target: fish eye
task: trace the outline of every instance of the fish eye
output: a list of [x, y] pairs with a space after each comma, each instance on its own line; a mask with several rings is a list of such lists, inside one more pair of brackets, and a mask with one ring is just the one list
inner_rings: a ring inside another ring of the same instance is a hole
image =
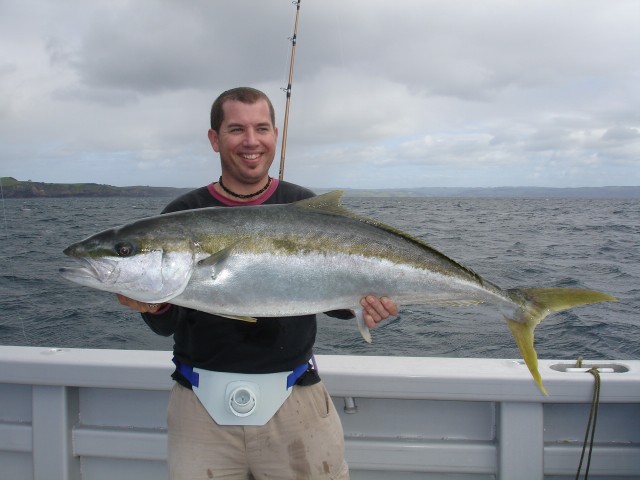
[[114, 248], [117, 254], [122, 257], [127, 257], [133, 254], [134, 253], [134, 249], [133, 245], [127, 242], [122, 242], [117, 244], [116, 244]]

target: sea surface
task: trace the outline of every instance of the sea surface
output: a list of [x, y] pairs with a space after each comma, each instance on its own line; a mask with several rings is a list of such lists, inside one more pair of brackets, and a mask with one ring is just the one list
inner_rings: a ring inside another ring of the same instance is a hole
[[[346, 207], [411, 233], [502, 287], [575, 287], [596, 289], [619, 297], [619, 302], [585, 306], [550, 316], [536, 329], [536, 348], [541, 358], [566, 359], [640, 359], [640, 202], [636, 199], [579, 199], [377, 198], [345, 198]], [[114, 295], [73, 284], [58, 276], [59, 267], [75, 263], [61, 252], [66, 246], [99, 231], [159, 212], [169, 199], [163, 198], [77, 198], [69, 199], [9, 199], [0, 201], [0, 345], [42, 346], [52, 348], [83, 348], [171, 350], [173, 340], [151, 333], [139, 315], [119, 305]], [[364, 343], [354, 323], [320, 315], [316, 353], [331, 354], [509, 358], [519, 358], [519, 353], [501, 315], [490, 305], [463, 307], [439, 307], [402, 305], [400, 315], [373, 331], [373, 345]]]

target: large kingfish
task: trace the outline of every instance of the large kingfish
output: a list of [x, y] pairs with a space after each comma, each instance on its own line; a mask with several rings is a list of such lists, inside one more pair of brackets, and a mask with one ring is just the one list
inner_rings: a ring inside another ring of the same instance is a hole
[[362, 336], [370, 342], [371, 338], [363, 319], [360, 300], [364, 295], [389, 296], [398, 304], [461, 305], [488, 302], [495, 304], [507, 322], [535, 382], [545, 392], [537, 366], [537, 356], [533, 344], [533, 330], [548, 314], [584, 304], [617, 300], [611, 296], [591, 290], [557, 288], [504, 290], [421, 241], [392, 227], [355, 215], [340, 205], [341, 191], [331, 193], [286, 205], [250, 206], [239, 208], [209, 208], [185, 211], [150, 217], [94, 235], [65, 249], [64, 253], [81, 261], [84, 267], [59, 269], [65, 278], [82, 285], [121, 294], [143, 302], [156, 303], [166, 302], [220, 315], [249, 321], [256, 317], [293, 316], [342, 309], [353, 309]]

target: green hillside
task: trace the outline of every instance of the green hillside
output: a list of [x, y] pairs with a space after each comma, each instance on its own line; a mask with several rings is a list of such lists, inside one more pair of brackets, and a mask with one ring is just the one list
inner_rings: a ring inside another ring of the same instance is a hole
[[121, 187], [92, 183], [50, 183], [26, 181], [20, 181], [12, 177], [1, 177], [0, 182], [3, 198], [27, 198], [50, 197], [58, 198], [65, 197], [159, 197], [174, 197], [190, 189], [185, 189], [166, 187], [135, 186]]

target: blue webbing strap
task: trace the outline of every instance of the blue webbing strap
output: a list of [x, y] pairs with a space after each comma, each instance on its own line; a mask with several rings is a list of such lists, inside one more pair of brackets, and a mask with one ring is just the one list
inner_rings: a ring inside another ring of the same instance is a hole
[[192, 386], [197, 387], [199, 386], [199, 374], [193, 371], [193, 367], [182, 363], [174, 357], [172, 360], [175, 365], [178, 372], [190, 382]]
[[288, 389], [295, 385], [298, 379], [306, 372], [309, 367], [308, 362], [295, 368], [292, 373], [288, 375], [287, 380], [287, 389]]
[[[193, 367], [182, 363], [174, 357], [172, 360], [175, 365], [178, 372], [190, 382], [193, 387], [199, 387], [199, 377], [198, 373], [193, 371]], [[287, 389], [291, 388], [297, 381], [307, 370], [310, 364], [306, 363], [295, 368], [292, 373], [287, 376]]]

